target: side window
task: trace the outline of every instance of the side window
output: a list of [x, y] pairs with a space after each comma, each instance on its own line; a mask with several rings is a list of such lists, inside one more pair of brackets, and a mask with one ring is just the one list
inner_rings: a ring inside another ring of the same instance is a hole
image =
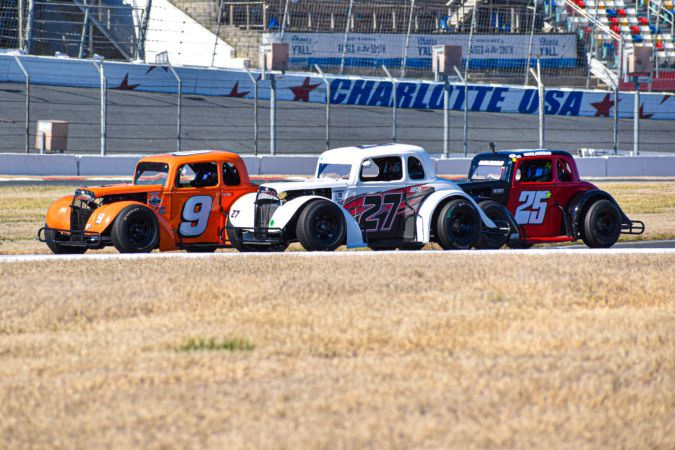
[[409, 178], [413, 180], [420, 180], [425, 178], [424, 168], [422, 162], [418, 159], [414, 157], [408, 157], [408, 170]]
[[241, 181], [240, 182], [240, 177], [238, 171], [236, 167], [233, 163], [229, 162], [225, 162], [223, 165], [223, 181], [226, 186], [235, 186], [240, 185]]
[[544, 159], [537, 159], [535, 160], [527, 160], [522, 162], [517, 169], [515, 176], [516, 181], [523, 182], [552, 182], [552, 164], [550, 160]]
[[218, 169], [216, 163], [208, 162], [210, 163], [200, 163], [186, 164], [180, 167], [178, 173], [176, 181], [176, 185], [178, 188], [201, 187], [207, 187], [216, 186], [218, 183]]
[[402, 161], [400, 157], [392, 156], [390, 157], [386, 157], [374, 158], [366, 160], [361, 164], [360, 179], [362, 181], [368, 182], [381, 181], [395, 181], [403, 179]]
[[561, 160], [557, 160], [557, 177], [560, 182], [568, 182], [572, 181], [572, 171], [567, 161]]

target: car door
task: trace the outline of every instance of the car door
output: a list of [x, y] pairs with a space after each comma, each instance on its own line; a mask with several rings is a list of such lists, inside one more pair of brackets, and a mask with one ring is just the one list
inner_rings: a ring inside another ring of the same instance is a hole
[[367, 159], [362, 162], [356, 186], [354, 190], [355, 196], [345, 202], [345, 206], [353, 215], [362, 229], [366, 230], [369, 239], [373, 240], [382, 239], [397, 239], [403, 236], [403, 212], [405, 211], [406, 187], [403, 168], [403, 161], [401, 156], [384, 156]]
[[524, 228], [527, 237], [536, 237], [557, 236], [561, 234], [562, 226], [562, 214], [560, 210], [555, 204], [559, 191], [559, 186], [554, 176], [554, 158], [550, 156], [542, 157], [521, 158], [518, 162], [513, 173], [512, 190], [507, 207], [514, 216], [516, 222]]
[[219, 170], [217, 162], [200, 162], [198, 163], [187, 163], [179, 166], [171, 195], [171, 209], [172, 225], [175, 230], [178, 241], [184, 244], [209, 243], [217, 243], [219, 239], [221, 194]]

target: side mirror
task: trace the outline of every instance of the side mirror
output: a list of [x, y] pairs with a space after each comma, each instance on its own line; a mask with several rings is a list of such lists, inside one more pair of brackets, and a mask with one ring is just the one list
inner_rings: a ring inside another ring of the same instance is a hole
[[363, 161], [361, 165], [364, 168], [368, 168], [372, 167], [372, 160], [368, 159], [368, 160]]

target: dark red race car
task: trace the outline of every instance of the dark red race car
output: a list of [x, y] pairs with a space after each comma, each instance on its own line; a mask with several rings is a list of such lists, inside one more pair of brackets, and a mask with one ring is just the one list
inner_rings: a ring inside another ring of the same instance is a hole
[[563, 151], [535, 150], [501, 151], [478, 154], [472, 160], [468, 180], [458, 184], [476, 200], [489, 218], [500, 223], [508, 222], [512, 230], [511, 236], [483, 236], [479, 242], [480, 248], [498, 248], [505, 244], [515, 248], [528, 248], [534, 244], [573, 241], [580, 238], [590, 248], [608, 248], [615, 244], [621, 234], [642, 234], [645, 228], [643, 222], [630, 220], [624, 213], [611, 195], [590, 183], [581, 180], [573, 157], [570, 153]]

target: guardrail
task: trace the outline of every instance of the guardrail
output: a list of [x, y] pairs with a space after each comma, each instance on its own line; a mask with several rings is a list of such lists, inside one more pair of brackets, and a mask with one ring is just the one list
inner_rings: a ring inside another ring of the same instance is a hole
[[[0, 175], [61, 176], [113, 176], [131, 175], [141, 155], [118, 156], [48, 155], [0, 154]], [[576, 162], [582, 177], [632, 177], [655, 176], [675, 176], [675, 155], [669, 156], [613, 156], [577, 158]], [[277, 156], [264, 156], [242, 155], [250, 175], [301, 175], [308, 176], [313, 174], [318, 155]], [[438, 175], [467, 175], [471, 158], [434, 159]]]

